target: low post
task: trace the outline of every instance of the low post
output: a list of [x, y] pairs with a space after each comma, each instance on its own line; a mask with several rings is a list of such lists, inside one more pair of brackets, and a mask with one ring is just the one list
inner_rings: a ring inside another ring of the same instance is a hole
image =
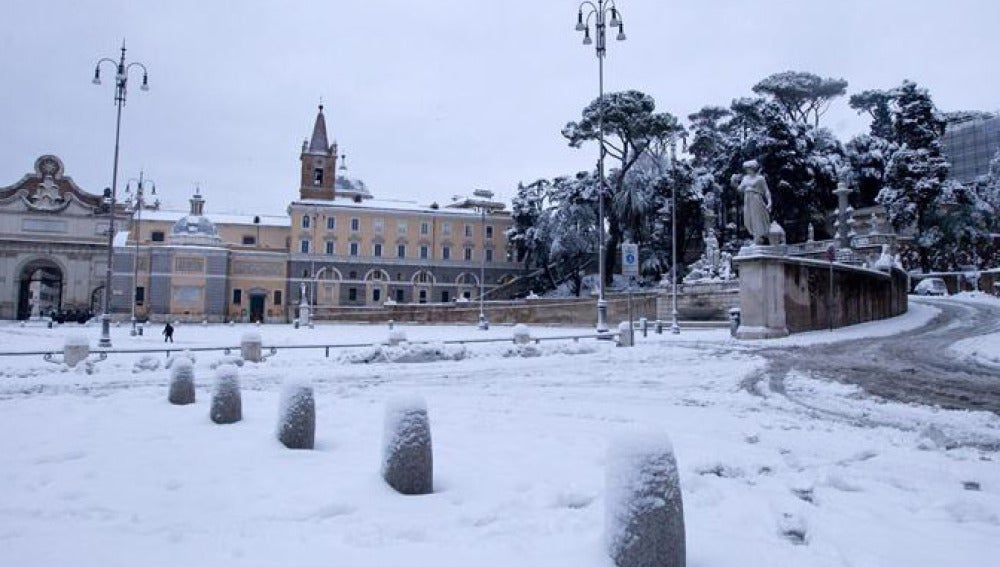
[[290, 382], [283, 387], [279, 411], [279, 419], [277, 435], [279, 441], [286, 447], [290, 449], [313, 449], [315, 438], [315, 405], [313, 388], [307, 384], [299, 382]]
[[618, 327], [619, 334], [618, 343], [618, 347], [630, 347], [634, 346], [634, 330], [630, 322], [621, 322]]
[[741, 315], [740, 308], [735, 307], [729, 309], [728, 314], [730, 322], [730, 332], [731, 336], [736, 337], [740, 324], [740, 319]]
[[513, 343], [516, 345], [524, 345], [529, 344], [531, 340], [530, 331], [527, 325], [522, 324], [518, 324], [514, 326], [512, 333], [513, 337]]
[[210, 412], [211, 420], [218, 424], [230, 424], [242, 420], [242, 405], [239, 379], [236, 368], [230, 365], [224, 365], [216, 369], [215, 381]]
[[605, 496], [606, 502], [605, 532], [607, 551], [617, 567], [686, 567], [686, 548], [682, 498], [677, 467], [671, 442], [665, 434], [656, 432], [621, 437], [613, 441], [608, 453]]
[[82, 336], [70, 336], [65, 340], [64, 349], [64, 363], [71, 368], [86, 360], [90, 354], [88, 341], [86, 337]]
[[639, 321], [640, 329], [641, 327], [643, 337], [646, 338], [648, 334], [648, 319], [645, 317], [640, 317]]
[[386, 407], [385, 424], [383, 443], [383, 456], [382, 475], [386, 482], [394, 489], [404, 495], [418, 495], [433, 493], [433, 457], [430, 425], [425, 401], [419, 397], [397, 398], [390, 400]]
[[257, 363], [263, 361], [262, 350], [262, 342], [261, 335], [256, 332], [247, 332], [242, 335], [241, 342], [241, 355], [244, 360]]

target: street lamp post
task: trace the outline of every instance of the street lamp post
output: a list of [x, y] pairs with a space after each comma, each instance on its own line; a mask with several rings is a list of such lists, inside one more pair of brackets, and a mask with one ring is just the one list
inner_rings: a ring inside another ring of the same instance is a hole
[[485, 277], [486, 255], [486, 217], [487, 213], [492, 207], [492, 200], [494, 193], [488, 190], [475, 190], [472, 195], [482, 200], [476, 201], [481, 217], [481, 240], [482, 244], [480, 273], [479, 282], [479, 305], [478, 330], [489, 330], [489, 323], [486, 317], [485, 310]]
[[[141, 219], [142, 211], [145, 205], [144, 196], [145, 186], [148, 182], [151, 186], [151, 195], [156, 195], [155, 182], [144, 178], [144, 173], [141, 169], [139, 178], [137, 182], [135, 194], [135, 201], [133, 210], [136, 216], [136, 226], [134, 238], [133, 281], [131, 312], [131, 326], [130, 335], [134, 336], [138, 335], [136, 314], [137, 302], [138, 278], [139, 251], [139, 247], [141, 232]], [[126, 187], [126, 194], [132, 194], [131, 186], [129, 182]]]
[[[607, 302], [605, 296], [605, 260], [604, 195], [606, 191], [605, 169], [604, 165], [605, 151], [603, 125], [604, 85], [604, 60], [606, 53], [606, 29], [608, 25], [618, 28], [617, 40], [623, 42], [626, 38], [620, 14], [613, 0], [586, 0], [579, 5], [576, 30], [584, 33], [583, 45], [590, 45], [595, 43], [590, 34], [591, 17], [594, 21], [596, 41], [595, 49], [599, 64], [599, 103], [601, 107], [598, 117], [599, 155], [598, 166], [600, 191], [598, 207], [599, 261], [597, 316], [596, 332], [600, 335], [609, 335], [607, 320]], [[609, 16], [611, 21], [605, 21]]]
[[96, 63], [92, 82], [97, 85], [101, 85], [100, 74], [101, 64], [106, 62], [116, 66], [116, 75], [115, 102], [117, 109], [113, 172], [109, 208], [110, 213], [108, 246], [103, 313], [101, 318], [102, 328], [99, 346], [103, 348], [108, 348], [112, 346], [110, 335], [111, 292], [112, 278], [112, 261], [116, 206], [116, 199], [120, 138], [120, 130], [122, 109], [126, 100], [128, 76], [129, 71], [134, 67], [140, 68], [143, 72], [141, 90], [148, 91], [148, 75], [146, 67], [142, 63], [134, 62], [126, 64], [125, 57], [126, 49], [123, 40], [120, 57], [118, 61], [108, 58], [102, 58]]
[[[675, 178], [675, 182], [671, 184], [671, 225], [672, 235], [671, 239], [672, 249], [672, 318], [670, 330], [672, 334], [680, 334], [680, 329], [678, 322], [678, 310], [677, 305], [678, 283], [679, 276], [678, 269], [677, 246], [677, 207], [676, 188], [677, 184]], [[671, 165], [676, 167], [676, 140], [671, 138]]]

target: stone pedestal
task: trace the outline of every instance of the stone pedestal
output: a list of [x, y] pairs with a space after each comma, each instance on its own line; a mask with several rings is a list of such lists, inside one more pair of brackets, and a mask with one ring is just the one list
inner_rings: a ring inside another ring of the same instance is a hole
[[784, 256], [762, 254], [764, 248], [776, 248], [755, 246], [756, 255], [744, 254], [744, 248], [736, 259], [739, 263], [740, 281], [740, 323], [734, 336], [739, 339], [763, 339], [784, 337], [789, 335], [784, 304], [785, 298], [785, 278], [783, 262]]
[[241, 357], [246, 361], [258, 363], [263, 360], [262, 351], [262, 341], [261, 336], [257, 333], [245, 333], [241, 339]]

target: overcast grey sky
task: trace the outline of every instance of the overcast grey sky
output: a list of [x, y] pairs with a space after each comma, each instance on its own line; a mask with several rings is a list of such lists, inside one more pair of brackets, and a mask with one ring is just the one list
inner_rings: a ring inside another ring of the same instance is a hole
[[[148, 65], [151, 91], [139, 92], [139, 76], [134, 74], [123, 118], [120, 179], [135, 178], [143, 167], [167, 206], [182, 207], [198, 182], [212, 211], [280, 214], [297, 194], [300, 142], [309, 135], [320, 96], [326, 104], [329, 132], [348, 156], [349, 176], [363, 178], [378, 198], [446, 202], [451, 195], [486, 187], [509, 199], [518, 182], [588, 169], [596, 159], [594, 148], [570, 149], [558, 132], [597, 94], [597, 62], [574, 28], [578, 3], [569, 0], [307, 1], [85, 1], [3, 0], [0, 33], [0, 187], [17, 181], [43, 152], [62, 156], [68, 172], [85, 190], [97, 193], [111, 181], [114, 126], [112, 69], [103, 68], [104, 85], [91, 85], [94, 62], [103, 56], [116, 58], [124, 36], [129, 58]], [[847, 78], [850, 92], [894, 86], [907, 77], [929, 88], [941, 110], [999, 109], [1000, 2], [993, 0], [698, 0], [620, 0], [629, 41], [611, 44], [605, 72], [607, 90], [639, 89], [654, 96], [659, 108], [683, 117], [707, 104], [726, 105], [770, 73], [791, 69]], [[843, 99], [831, 109], [824, 122], [845, 139], [865, 127]]]

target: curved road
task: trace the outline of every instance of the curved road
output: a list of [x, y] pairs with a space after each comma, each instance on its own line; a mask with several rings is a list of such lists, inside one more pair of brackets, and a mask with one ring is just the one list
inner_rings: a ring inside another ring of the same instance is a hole
[[753, 377], [744, 386], [751, 387], [766, 378], [772, 391], [784, 393], [784, 377], [793, 370], [862, 387], [868, 393], [892, 400], [937, 405], [944, 408], [989, 411], [1000, 415], [1000, 370], [959, 358], [947, 348], [959, 340], [1000, 331], [1000, 307], [944, 300], [937, 300], [930, 304], [941, 309], [941, 313], [928, 324], [918, 329], [893, 336], [803, 347], [764, 349], [758, 352], [768, 360], [765, 371]]

